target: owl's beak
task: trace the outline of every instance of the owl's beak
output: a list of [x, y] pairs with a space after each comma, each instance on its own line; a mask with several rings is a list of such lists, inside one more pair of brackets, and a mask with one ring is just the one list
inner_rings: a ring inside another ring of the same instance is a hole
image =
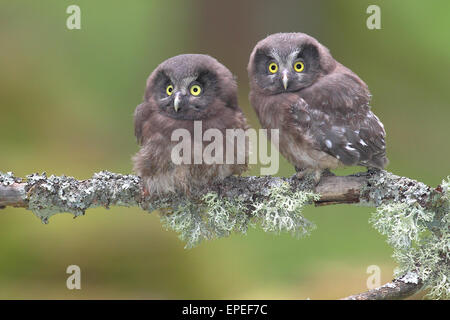
[[284, 89], [287, 90], [289, 78], [288, 80], [288, 71], [286, 70], [285, 69], [282, 73], [282, 80]]
[[178, 112], [181, 98], [180, 99], [180, 94], [178, 91], [176, 94], [175, 92], [174, 104], [174, 108], [176, 112]]

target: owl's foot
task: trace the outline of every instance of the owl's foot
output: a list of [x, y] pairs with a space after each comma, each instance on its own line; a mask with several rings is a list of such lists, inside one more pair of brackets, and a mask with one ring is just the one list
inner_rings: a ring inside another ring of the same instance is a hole
[[375, 167], [367, 167], [367, 172], [370, 174], [375, 174], [380, 172], [381, 171], [383, 170]]
[[316, 185], [320, 182], [322, 174], [322, 170], [314, 170], [312, 176], [313, 179]]
[[307, 170], [303, 168], [295, 167], [296, 173], [296, 177], [299, 179], [303, 179], [307, 173]]
[[323, 170], [321, 176], [336, 176], [331, 170], [327, 168], [328, 169]]
[[301, 180], [304, 179], [311, 179], [314, 183], [316, 185], [318, 184], [321, 178], [322, 174], [322, 170], [316, 169], [318, 170], [306, 169], [300, 169], [296, 167], [295, 166], [296, 172], [296, 177]]

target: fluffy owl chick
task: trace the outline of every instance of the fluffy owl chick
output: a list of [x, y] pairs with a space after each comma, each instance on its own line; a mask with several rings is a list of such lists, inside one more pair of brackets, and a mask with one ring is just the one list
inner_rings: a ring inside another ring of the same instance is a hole
[[[185, 54], [170, 58], [159, 65], [151, 74], [148, 79], [143, 103], [137, 106], [134, 116], [135, 135], [141, 148], [133, 158], [134, 170], [143, 180], [147, 193], [154, 195], [169, 192], [189, 192], [191, 188], [200, 187], [233, 174], [240, 174], [247, 169], [248, 157], [248, 148], [226, 150], [226, 129], [247, 129], [246, 120], [237, 103], [237, 87], [233, 76], [230, 71], [215, 59], [207, 55], [193, 54]], [[203, 152], [213, 139], [202, 136], [209, 129], [214, 133], [216, 149], [212, 154], [218, 157], [209, 160], [203, 157]], [[184, 156], [188, 161], [174, 161], [172, 150], [182, 142], [185, 148], [176, 150], [174, 154]], [[232, 152], [235, 162], [225, 162], [228, 152]], [[221, 151], [224, 157], [218, 159]], [[244, 158], [243, 162], [238, 160]], [[218, 133], [222, 138], [218, 138]]]
[[357, 165], [383, 169], [387, 163], [385, 148], [385, 131], [383, 125], [369, 108], [370, 94], [367, 86], [357, 75], [334, 59], [327, 48], [312, 37], [302, 33], [280, 33], [271, 35], [259, 42], [252, 51], [248, 67], [251, 91], [249, 97], [263, 127], [269, 129], [279, 129], [279, 151], [291, 163], [295, 166], [299, 177], [308, 172], [313, 172], [317, 183], [323, 170], [340, 167]]

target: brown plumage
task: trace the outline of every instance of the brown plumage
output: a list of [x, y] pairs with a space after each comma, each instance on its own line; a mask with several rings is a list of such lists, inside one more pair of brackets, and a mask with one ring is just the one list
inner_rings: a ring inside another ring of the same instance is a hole
[[202, 152], [210, 142], [197, 139], [198, 144], [192, 143], [190, 163], [175, 164], [172, 160], [172, 148], [180, 142], [171, 140], [174, 130], [182, 128], [186, 129], [194, 140], [194, 122], [201, 121], [202, 135], [208, 129], [218, 129], [224, 137], [220, 144], [223, 148], [223, 158], [226, 159], [225, 141], [226, 129], [247, 129], [246, 120], [237, 103], [237, 87], [231, 72], [211, 56], [196, 54], [187, 54], [170, 58], [159, 65], [152, 73], [148, 79], [143, 103], [137, 106], [134, 116], [135, 133], [137, 140], [141, 147], [137, 154], [133, 157], [134, 171], [144, 180], [146, 191], [150, 194], [159, 194], [169, 192], [188, 192], [192, 188], [199, 187], [234, 174], [240, 174], [247, 169], [248, 157], [248, 148], [239, 151], [235, 148], [233, 156], [237, 157], [239, 152], [245, 152], [245, 163], [221, 164], [194, 163], [194, 148]]
[[323, 170], [344, 166], [362, 165], [367, 167], [384, 168], [388, 161], [385, 152], [385, 133], [383, 125], [369, 109], [370, 94], [367, 86], [357, 75], [334, 59], [326, 48], [315, 39], [303, 33], [282, 33], [269, 36], [256, 45], [251, 55], [248, 67], [251, 91], [249, 97], [263, 127], [270, 129], [279, 129], [279, 152], [296, 167], [299, 177], [306, 172], [314, 172], [316, 181], [320, 180], [320, 175]]

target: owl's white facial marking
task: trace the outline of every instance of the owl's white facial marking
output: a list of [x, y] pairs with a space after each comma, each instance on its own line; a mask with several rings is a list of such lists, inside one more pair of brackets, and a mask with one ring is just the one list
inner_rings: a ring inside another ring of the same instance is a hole
[[300, 80], [301, 80], [303, 74], [299, 73], [293, 72], [293, 65], [297, 57], [300, 52], [300, 49], [297, 49], [291, 52], [286, 58], [282, 58], [278, 53], [277, 49], [273, 49], [272, 54], [277, 63], [279, 67], [279, 72], [281, 72], [281, 81], [285, 91], [288, 89], [290, 78], [294, 77], [293, 76]]
[[211, 104], [215, 101], [218, 88], [217, 83], [217, 75], [211, 71], [200, 68], [200, 71], [192, 71], [187, 74], [180, 74], [172, 70], [159, 72], [155, 78], [154, 87], [158, 90], [153, 90], [153, 94], [158, 104], [161, 111], [168, 116], [175, 119], [192, 120], [204, 119], [211, 115]]
[[273, 57], [277, 62], [279, 66], [279, 70], [289, 70], [291, 69], [296, 58], [299, 54], [301, 51], [300, 49], [296, 49], [289, 54], [286, 58], [282, 58], [276, 49], [275, 48], [271, 50], [271, 53]]
[[186, 94], [188, 93], [188, 89], [192, 82], [194, 82], [197, 78], [197, 76], [193, 76], [191, 77], [187, 77], [182, 79], [177, 83], [175, 83], [175, 91], [181, 91], [181, 93], [185, 95]]
[[292, 46], [275, 46], [268, 48], [263, 48], [256, 52], [254, 64], [255, 65], [256, 81], [260, 88], [264, 89], [267, 93], [274, 94], [278, 94], [288, 92], [294, 92], [310, 85], [316, 74], [316, 68], [310, 64], [317, 62], [306, 51], [303, 55], [303, 47], [295, 45]]

